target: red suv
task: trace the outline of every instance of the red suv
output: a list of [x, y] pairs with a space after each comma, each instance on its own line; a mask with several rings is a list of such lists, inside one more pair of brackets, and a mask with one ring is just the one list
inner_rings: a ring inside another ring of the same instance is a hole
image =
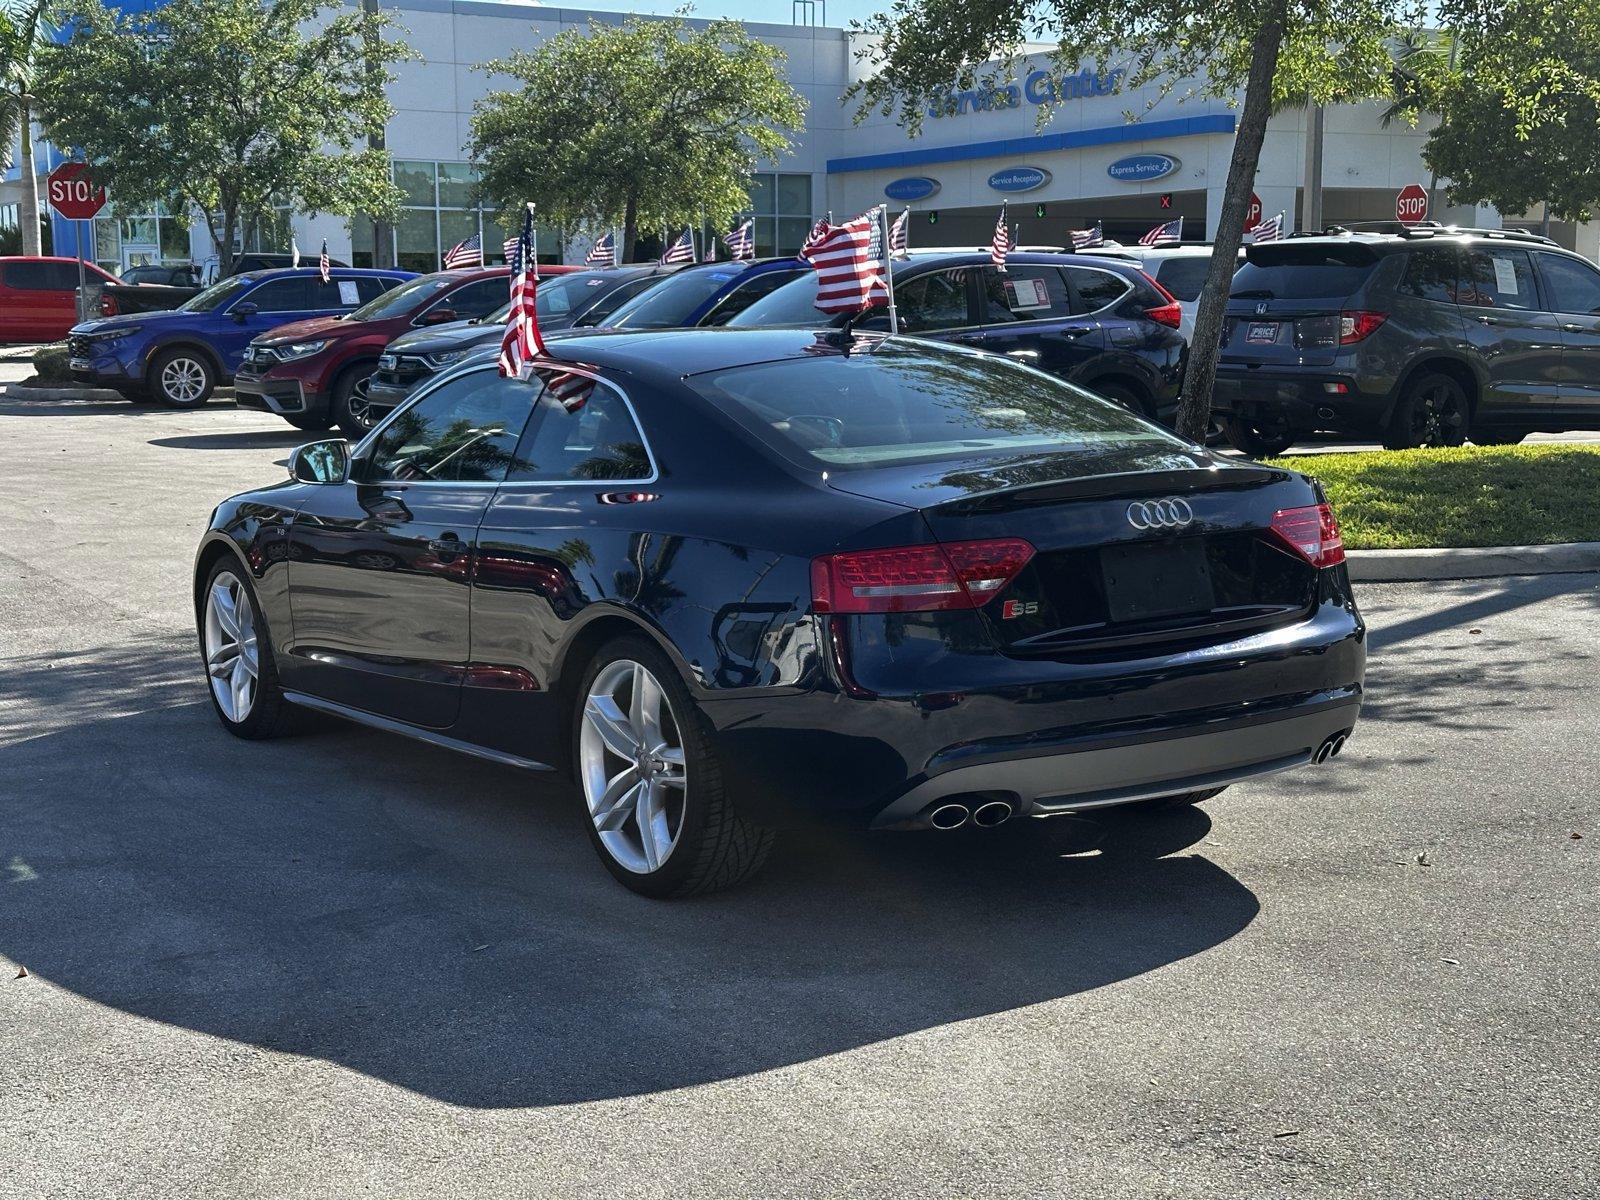
[[366, 399], [366, 381], [388, 341], [413, 328], [484, 316], [506, 303], [508, 268], [498, 267], [441, 271], [411, 280], [341, 317], [321, 317], [278, 326], [251, 340], [233, 383], [238, 406], [274, 412], [299, 429], [324, 430], [336, 424], [353, 439], [363, 436], [376, 422]]
[[[63, 339], [78, 321], [75, 292], [78, 285], [78, 261], [74, 258], [43, 256], [0, 256], [0, 342], [49, 342]], [[117, 283], [118, 279], [92, 263], [84, 263], [85, 281], [96, 283]]]

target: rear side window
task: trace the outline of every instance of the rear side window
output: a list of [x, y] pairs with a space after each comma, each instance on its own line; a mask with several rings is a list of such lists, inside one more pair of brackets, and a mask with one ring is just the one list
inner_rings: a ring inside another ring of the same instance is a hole
[[1549, 297], [1548, 307], [1555, 312], [1575, 314], [1600, 315], [1600, 273], [1586, 264], [1564, 256], [1536, 252], [1535, 258]]
[[1070, 294], [1059, 269], [1055, 267], [1017, 264], [1009, 266], [1004, 274], [992, 267], [983, 269], [983, 297], [979, 320], [983, 325], [1064, 317], [1072, 314]]
[[1154, 278], [1178, 301], [1188, 302], [1197, 300], [1204, 286], [1210, 267], [1210, 259], [1206, 257], [1188, 256], [1167, 259], [1160, 263]]
[[356, 280], [357, 290], [362, 304], [367, 303], [397, 286], [398, 280], [379, 277], [361, 277]]
[[362, 305], [359, 279], [344, 279], [334, 278], [325, 283], [319, 277], [307, 277], [303, 280], [308, 301], [305, 307], [312, 310], [337, 309], [355, 309]]
[[1131, 285], [1127, 279], [1111, 272], [1079, 267], [1068, 268], [1068, 273], [1079, 296], [1079, 312], [1093, 313], [1112, 305], [1125, 296], [1131, 289]]
[[1349, 296], [1363, 286], [1379, 261], [1372, 251], [1361, 245], [1328, 245], [1277, 243], [1266, 247], [1250, 246], [1245, 261], [1233, 277], [1230, 293], [1234, 299], [1341, 299]]
[[643, 436], [622, 398], [603, 384], [595, 386], [582, 406], [571, 413], [547, 392], [539, 399], [532, 427], [518, 448], [508, 481], [562, 482], [646, 480], [652, 472]]
[[1405, 268], [1397, 290], [1404, 294], [1427, 300], [1446, 303], [1456, 303], [1458, 293], [1458, 260], [1455, 250], [1445, 247], [1423, 247], [1407, 255]]
[[1473, 249], [1466, 254], [1466, 265], [1459, 290], [1458, 300], [1461, 305], [1480, 307], [1498, 307], [1516, 309], [1538, 309], [1539, 305], [1530, 256], [1524, 249]]
[[[971, 325], [967, 294], [967, 268], [953, 270], [933, 271], [896, 284], [896, 306], [900, 329], [907, 332], [931, 331]], [[812, 321], [827, 320], [813, 309]], [[878, 313], [882, 320], [882, 327], [887, 327], [887, 318]], [[811, 294], [814, 305], [815, 290]]]
[[4, 265], [4, 281], [6, 286], [22, 290], [70, 290], [76, 287], [76, 265], [41, 262], [14, 262]]

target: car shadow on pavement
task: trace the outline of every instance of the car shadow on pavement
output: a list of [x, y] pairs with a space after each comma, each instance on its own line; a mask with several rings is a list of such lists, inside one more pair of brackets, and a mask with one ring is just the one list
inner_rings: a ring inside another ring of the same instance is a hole
[[[819, 832], [790, 836], [763, 877], [745, 889], [677, 903], [648, 902], [617, 886], [593, 857], [576, 800], [563, 785], [340, 723], [299, 740], [247, 744], [219, 729], [198, 680], [186, 690], [164, 677], [142, 713], [102, 716], [64, 680], [35, 683], [39, 702], [57, 698], [67, 712], [53, 730], [0, 747], [9, 814], [0, 829], [0, 951], [32, 973], [0, 987], [54, 985], [126, 1013], [276, 1051], [316, 1057], [454, 1104], [482, 1107], [549, 1105], [656, 1092], [749, 1075], [1126, 980], [1213, 947], [1247, 927], [1259, 910], [1251, 890], [1192, 848], [1211, 828], [1201, 809], [1131, 814], [1063, 826], [1017, 821], [993, 831], [878, 836]], [[115, 687], [116, 663], [82, 678]], [[133, 694], [144, 686], [133, 663], [121, 682]]]
[[150, 439], [148, 445], [164, 448], [210, 450], [292, 448], [308, 442], [341, 435], [327, 431], [313, 432], [286, 427], [281, 429], [184, 435]]

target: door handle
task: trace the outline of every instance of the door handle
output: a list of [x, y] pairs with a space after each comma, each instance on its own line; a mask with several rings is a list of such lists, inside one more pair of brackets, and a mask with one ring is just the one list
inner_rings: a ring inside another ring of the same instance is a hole
[[1039, 358], [1039, 352], [1032, 350], [1019, 350], [1005, 351], [1007, 356], [1015, 357], [1021, 359], [1035, 359]]
[[1479, 315], [1476, 320], [1485, 325], [1495, 325], [1499, 324], [1499, 319], [1491, 316]]
[[458, 535], [448, 532], [438, 538], [432, 539], [427, 543], [428, 549], [443, 560], [447, 560], [457, 556], [464, 550], [465, 545]]
[[1577, 333], [1578, 332], [1584, 332], [1588, 327], [1582, 325], [1578, 323], [1563, 323], [1562, 328], [1564, 331]]

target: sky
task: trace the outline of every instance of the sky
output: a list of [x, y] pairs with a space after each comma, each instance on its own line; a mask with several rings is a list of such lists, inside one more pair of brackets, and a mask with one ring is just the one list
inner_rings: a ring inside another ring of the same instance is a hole
[[[794, 22], [795, 11], [790, 0], [696, 0], [691, 15], [699, 18], [732, 17], [747, 21], [788, 25]], [[814, 24], [824, 24], [823, 12], [826, 8], [826, 25], [845, 28], [852, 20], [863, 20], [875, 12], [889, 7], [886, 0], [815, 0]], [[684, 0], [570, 0], [570, 7], [603, 10], [668, 15], [681, 8]]]

